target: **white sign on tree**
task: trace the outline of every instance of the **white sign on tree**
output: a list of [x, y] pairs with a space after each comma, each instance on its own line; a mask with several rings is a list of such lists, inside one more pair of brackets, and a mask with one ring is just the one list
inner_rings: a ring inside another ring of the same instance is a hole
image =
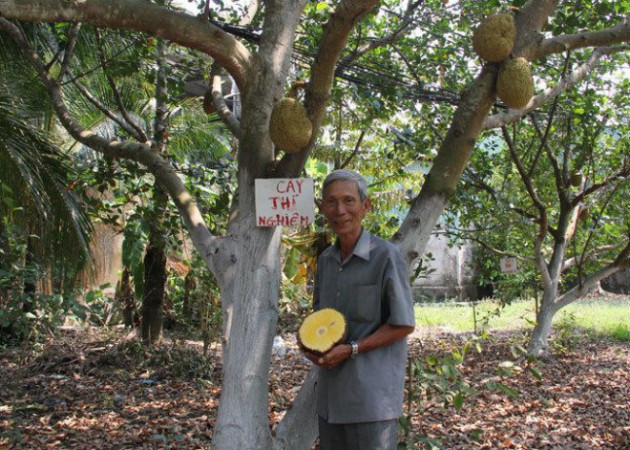
[[309, 178], [284, 178], [280, 179], [255, 179], [256, 201], [256, 224], [263, 227], [280, 226], [299, 227], [308, 225], [314, 221], [314, 197], [313, 180]]
[[500, 260], [501, 270], [502, 272], [508, 274], [513, 274], [518, 272], [518, 266], [517, 259], [513, 257], [504, 257]]

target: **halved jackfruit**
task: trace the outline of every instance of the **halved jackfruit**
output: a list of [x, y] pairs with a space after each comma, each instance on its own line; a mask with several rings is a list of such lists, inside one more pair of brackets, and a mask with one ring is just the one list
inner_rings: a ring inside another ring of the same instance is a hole
[[323, 355], [345, 339], [347, 330], [347, 324], [344, 316], [338, 311], [332, 308], [324, 308], [308, 315], [304, 320], [298, 330], [298, 343], [305, 349], [313, 353]]

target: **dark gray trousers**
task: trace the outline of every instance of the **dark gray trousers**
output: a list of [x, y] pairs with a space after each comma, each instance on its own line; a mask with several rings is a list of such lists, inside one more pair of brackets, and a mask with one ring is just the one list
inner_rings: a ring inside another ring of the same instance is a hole
[[397, 446], [397, 419], [385, 421], [345, 424], [330, 424], [320, 417], [319, 418], [320, 450], [396, 450]]

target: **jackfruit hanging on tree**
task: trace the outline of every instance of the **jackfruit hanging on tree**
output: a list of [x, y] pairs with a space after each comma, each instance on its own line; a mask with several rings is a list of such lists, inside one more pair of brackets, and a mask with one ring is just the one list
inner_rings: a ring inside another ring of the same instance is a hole
[[510, 108], [519, 109], [524, 107], [528, 104], [534, 93], [534, 87], [532, 75], [529, 63], [526, 59], [520, 57], [504, 61], [499, 71], [497, 79], [497, 93], [500, 99]]
[[285, 152], [292, 153], [298, 152], [306, 146], [310, 140], [312, 133], [312, 125], [307, 115], [306, 110], [297, 99], [289, 97], [285, 97], [275, 104], [272, 111], [269, 124], [270, 136], [276, 147]]
[[324, 308], [308, 315], [301, 324], [298, 330], [298, 342], [301, 347], [312, 353], [323, 355], [345, 339], [347, 330], [347, 326], [345, 318], [340, 312], [332, 308]]
[[474, 51], [483, 59], [489, 62], [498, 62], [502, 61], [508, 57], [512, 51], [515, 42], [516, 34], [516, 28], [513, 15], [509, 13], [499, 13], [490, 16], [483, 20], [473, 33], [472, 42]]
[[583, 179], [583, 175], [581, 171], [577, 170], [573, 170], [570, 176], [569, 182], [570, 180], [570, 185], [574, 187], [580, 187], [582, 183]]

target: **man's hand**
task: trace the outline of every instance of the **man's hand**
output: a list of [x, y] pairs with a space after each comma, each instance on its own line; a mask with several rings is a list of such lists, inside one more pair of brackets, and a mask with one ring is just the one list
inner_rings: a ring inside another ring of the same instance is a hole
[[303, 354], [312, 362], [322, 368], [330, 369], [340, 364], [351, 357], [352, 349], [349, 344], [339, 344], [323, 355], [317, 355], [302, 349]]

